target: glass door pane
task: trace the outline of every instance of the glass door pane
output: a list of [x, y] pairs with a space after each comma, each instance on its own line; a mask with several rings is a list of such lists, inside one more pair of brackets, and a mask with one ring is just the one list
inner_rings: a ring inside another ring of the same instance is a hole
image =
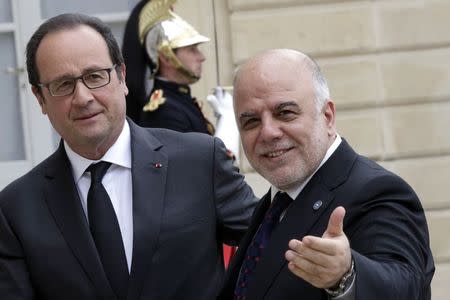
[[[26, 158], [25, 151], [23, 125], [18, 83], [18, 76], [21, 69], [17, 67], [16, 50], [14, 36], [14, 27], [12, 23], [2, 22], [0, 26], [0, 90], [2, 93], [0, 115], [1, 124], [0, 129], [0, 139], [1, 143], [0, 152], [0, 162], [8, 161], [23, 160]], [[0, 10], [0, 20], [11, 20], [11, 10]], [[1, 0], [2, 7], [9, 7], [8, 1]]]
[[10, 0], [0, 0], [0, 23], [12, 22], [12, 12], [10, 2]]
[[120, 12], [124, 12], [128, 13], [134, 6], [140, 0], [131, 0], [127, 1], [121, 0], [80, 0], [76, 1], [70, 0], [41, 0], [41, 4], [42, 18], [46, 19], [59, 14], [64, 13], [71, 12], [75, 12], [93, 15], [104, 14], [116, 13]]

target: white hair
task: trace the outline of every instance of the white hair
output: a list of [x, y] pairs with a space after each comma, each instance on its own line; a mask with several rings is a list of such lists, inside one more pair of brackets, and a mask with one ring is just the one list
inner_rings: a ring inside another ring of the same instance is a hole
[[307, 70], [311, 73], [312, 83], [315, 95], [315, 104], [318, 112], [320, 113], [326, 103], [330, 98], [330, 93], [327, 81], [319, 66], [315, 60], [307, 55], [298, 51], [289, 49], [273, 49], [261, 53], [261, 54], [249, 59], [246, 63], [237, 67], [234, 73], [233, 86], [236, 86], [241, 70], [245, 65], [254, 61], [257, 61], [263, 58], [271, 53], [275, 53], [279, 54], [281, 50], [286, 55], [291, 55], [295, 54], [295, 56], [301, 55], [306, 65]]
[[312, 79], [312, 83], [314, 88], [315, 96], [315, 102], [318, 112], [320, 112], [328, 99], [330, 99], [330, 94], [328, 85], [325, 77], [317, 63], [312, 59], [308, 57], [307, 62], [308, 60], [308, 66], [311, 72]]

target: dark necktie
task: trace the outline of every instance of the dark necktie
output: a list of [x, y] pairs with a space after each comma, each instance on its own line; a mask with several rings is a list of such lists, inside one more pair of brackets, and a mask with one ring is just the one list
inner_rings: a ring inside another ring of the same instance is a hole
[[275, 227], [278, 223], [282, 212], [286, 210], [292, 200], [286, 193], [278, 192], [274, 198], [261, 224], [252, 241], [247, 249], [246, 253], [239, 275], [235, 289], [235, 300], [245, 300], [247, 289], [257, 264], [259, 261], [264, 250], [269, 242], [270, 236]]
[[125, 252], [119, 225], [113, 206], [107, 192], [102, 183], [102, 179], [111, 163], [105, 162], [100, 162], [95, 164], [90, 165], [87, 170], [91, 173], [91, 185], [89, 189], [87, 201], [89, 225], [91, 232], [93, 238], [106, 275], [112, 288], [119, 299], [126, 299], [127, 295], [128, 283], [129, 276]]

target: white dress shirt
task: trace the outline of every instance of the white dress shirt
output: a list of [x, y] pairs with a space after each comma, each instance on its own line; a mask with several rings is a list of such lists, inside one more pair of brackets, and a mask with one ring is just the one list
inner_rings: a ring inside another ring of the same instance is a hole
[[110, 198], [116, 214], [122, 237], [127, 261], [128, 269], [130, 272], [131, 267], [133, 243], [133, 227], [132, 196], [131, 152], [131, 146], [130, 129], [126, 120], [124, 126], [120, 135], [116, 141], [100, 160], [93, 161], [83, 157], [73, 151], [68, 144], [64, 141], [64, 146], [68, 157], [72, 167], [72, 172], [77, 188], [83, 209], [87, 217], [88, 213], [87, 208], [87, 196], [91, 181], [90, 173], [84, 171], [92, 164], [100, 161], [104, 161], [112, 163], [102, 180], [102, 182]]

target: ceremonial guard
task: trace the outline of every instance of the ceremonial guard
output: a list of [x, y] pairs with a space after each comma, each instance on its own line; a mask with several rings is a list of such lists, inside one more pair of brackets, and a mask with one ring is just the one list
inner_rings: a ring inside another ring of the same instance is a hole
[[198, 101], [191, 94], [190, 85], [198, 81], [201, 77], [202, 67], [205, 58], [202, 52], [198, 49], [198, 45], [207, 42], [208, 38], [198, 33], [193, 27], [172, 11], [172, 5], [177, 1], [173, 0], [152, 0], [150, 1], [141, 1], [134, 9], [127, 23], [124, 40], [123, 51], [127, 68], [127, 82], [130, 92], [127, 98], [127, 115], [140, 125], [146, 127], [161, 127], [183, 132], [200, 132], [214, 135], [214, 127], [204, 116]]

